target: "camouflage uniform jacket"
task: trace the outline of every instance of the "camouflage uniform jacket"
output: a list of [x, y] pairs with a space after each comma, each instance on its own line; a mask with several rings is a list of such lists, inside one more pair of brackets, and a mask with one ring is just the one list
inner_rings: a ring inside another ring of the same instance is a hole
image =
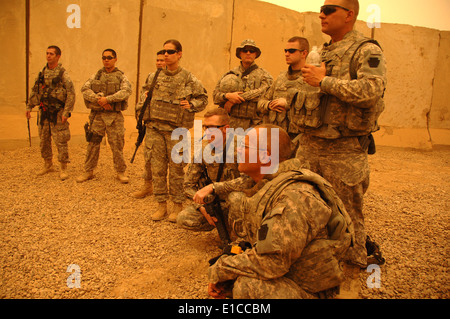
[[319, 115], [321, 119], [313, 126], [305, 127], [305, 132], [310, 133], [315, 136], [329, 139], [333, 139], [345, 136], [360, 136], [367, 135], [378, 129], [377, 120], [384, 108], [383, 97], [387, 82], [385, 60], [382, 50], [378, 45], [366, 41], [370, 40], [357, 31], [350, 31], [341, 41], [329, 44], [325, 44], [321, 52], [322, 60], [326, 64], [327, 72], [320, 85], [321, 91], [324, 95], [321, 102]]
[[[184, 180], [184, 191], [186, 196], [192, 199], [199, 188], [206, 186], [207, 184], [205, 173], [212, 182], [216, 182], [219, 172], [219, 168], [221, 164], [218, 160], [211, 163], [205, 161], [205, 159], [202, 155], [202, 159], [201, 163], [196, 163], [195, 161], [191, 161], [188, 165]], [[236, 153], [232, 162], [226, 160], [223, 166], [223, 170], [219, 182], [227, 181], [235, 179], [240, 176], [240, 172], [238, 170], [238, 164], [236, 160]], [[204, 152], [205, 148], [208, 152], [207, 146], [209, 142], [203, 141], [203, 147], [197, 152]], [[194, 203], [192, 203], [197, 208], [203, 205]], [[212, 149], [211, 155], [215, 156], [215, 150]], [[222, 199], [226, 199], [222, 195]], [[217, 154], [221, 157], [223, 155]]]
[[[245, 251], [241, 254], [231, 256], [227, 255], [222, 256], [208, 271], [209, 281], [214, 283], [237, 279], [240, 275], [263, 280], [270, 280], [285, 276], [295, 279], [295, 275], [290, 274], [302, 255], [308, 248], [312, 242], [328, 237], [327, 225], [332, 215], [332, 208], [325, 202], [317, 188], [310, 183], [298, 181], [289, 183], [279, 191], [280, 180], [284, 179], [292, 173], [292, 168], [299, 167], [299, 161], [295, 159], [281, 163], [279, 172], [273, 176], [265, 176], [269, 179], [262, 181], [264, 185], [255, 195], [241, 203], [243, 217], [247, 224], [247, 239], [254, 247]], [[314, 176], [328, 186], [330, 185], [317, 174], [303, 169], [300, 173]], [[346, 238], [345, 249], [349, 244], [349, 238]], [[299, 268], [296, 272], [303, 272]], [[325, 283], [319, 286], [324, 287]]]
[[130, 81], [124, 73], [117, 68], [116, 68], [111, 72], [107, 72], [105, 68], [101, 68], [97, 73], [92, 75], [84, 84], [81, 89], [87, 107], [97, 111], [99, 110], [104, 111], [97, 103], [97, 100], [99, 92], [93, 87], [93, 82], [98, 81], [102, 83], [106, 83], [119, 84], [108, 94], [103, 94], [106, 98], [108, 103], [113, 107], [116, 103], [124, 105], [118, 108], [114, 108], [115, 112], [126, 109], [128, 99], [132, 92], [132, 87]]
[[213, 93], [213, 99], [215, 104], [223, 107], [226, 101], [225, 94], [233, 92], [243, 92], [240, 96], [246, 100], [239, 105], [233, 106], [230, 113], [231, 118], [238, 120], [229, 125], [232, 127], [242, 127], [245, 129], [253, 125], [259, 124], [261, 120], [259, 114], [257, 114], [257, 109], [256, 105], [259, 98], [269, 89], [273, 82], [273, 78], [269, 72], [253, 63], [249, 68], [254, 68], [254, 70], [244, 76], [246, 69], [243, 68], [242, 64], [226, 73], [222, 77], [218, 82]]
[[[281, 72], [279, 76], [270, 88], [258, 102], [258, 112], [262, 115], [264, 124], [268, 123], [280, 126], [289, 133], [297, 134], [299, 133], [297, 120], [299, 112], [310, 97], [312, 92], [317, 91], [309, 85], [303, 80], [301, 71], [293, 71], [290, 66], [287, 71]], [[278, 112], [270, 110], [268, 106], [271, 101], [279, 98], [285, 98], [287, 103], [286, 111]]]
[[[30, 111], [36, 106], [40, 105], [43, 92], [43, 86], [48, 87], [52, 87], [52, 80], [58, 77], [63, 68], [60, 62], [55, 69], [49, 69], [47, 64], [42, 71], [36, 79], [34, 87], [32, 89], [26, 109]], [[73, 83], [70, 78], [66, 70], [64, 70], [61, 81], [59, 83], [51, 92], [51, 96], [56, 98], [65, 104], [64, 105], [62, 113], [62, 116], [66, 117], [70, 117], [72, 110], [73, 112], [75, 101], [75, 91]], [[43, 76], [44, 83], [39, 83], [39, 76]]]
[[[203, 111], [206, 107], [208, 103], [208, 99], [207, 92], [202, 83], [191, 73], [180, 66], [177, 70], [171, 71], [166, 68], [159, 73], [152, 95], [152, 99], [148, 108], [146, 108], [143, 120], [148, 126], [165, 131], [171, 131], [179, 126], [172, 123], [155, 119], [151, 119], [150, 114], [150, 109], [155, 108], [160, 98], [169, 99], [171, 101], [164, 101], [173, 104], [176, 100], [178, 104], [181, 99], [188, 99], [191, 105], [190, 110], [185, 110], [178, 106], [179, 110], [179, 114], [187, 115], [188, 113], [192, 116], [188, 124], [192, 126], [193, 114]], [[150, 88], [151, 84], [156, 73], [150, 73], [141, 91], [140, 100], [136, 105], [135, 110], [136, 114], [136, 118], [138, 118]], [[192, 127], [186, 127], [189, 129]]]

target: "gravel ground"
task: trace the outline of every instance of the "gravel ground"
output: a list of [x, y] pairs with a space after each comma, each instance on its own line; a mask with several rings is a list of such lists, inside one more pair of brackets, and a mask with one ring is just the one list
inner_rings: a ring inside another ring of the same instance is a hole
[[[128, 195], [141, 187], [143, 162], [142, 147], [138, 152], [134, 163], [128, 165], [129, 184], [122, 185], [114, 177], [111, 153], [106, 144], [102, 148], [98, 169], [93, 180], [78, 185], [74, 179], [82, 172], [86, 144], [74, 143], [70, 145], [71, 163], [69, 167], [70, 179], [59, 181], [57, 171], [38, 178], [35, 173], [42, 165], [37, 143], [30, 147], [0, 151], [0, 237], [0, 298], [12, 299], [27, 298], [87, 298], [91, 299], [110, 298], [147, 298], [152, 299], [175, 298], [198, 299], [207, 298], [207, 261], [219, 253], [217, 232], [189, 232], [167, 221], [153, 222], [148, 216], [157, 206], [152, 197], [137, 200]], [[371, 182], [366, 201], [367, 229], [372, 238], [380, 244], [386, 263], [380, 268], [381, 288], [368, 288], [367, 281], [370, 273], [361, 271], [362, 290], [360, 296], [369, 299], [449, 298], [449, 238], [450, 150], [442, 149], [429, 152], [383, 147], [379, 147], [376, 155], [370, 157], [372, 171]], [[67, 281], [72, 272], [67, 272], [69, 265], [78, 265], [81, 272], [80, 288], [69, 288]], [[128, 142], [125, 151], [125, 158], [130, 159], [135, 146]]]

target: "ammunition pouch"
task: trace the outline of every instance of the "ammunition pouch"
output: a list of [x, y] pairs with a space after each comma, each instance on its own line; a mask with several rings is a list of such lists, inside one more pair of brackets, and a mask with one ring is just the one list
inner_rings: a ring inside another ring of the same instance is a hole
[[293, 100], [292, 106], [290, 110], [290, 119], [289, 133], [294, 133], [296, 134], [305, 131], [305, 129], [314, 129], [320, 127], [323, 123], [323, 109], [321, 105], [322, 94], [317, 91], [309, 90], [311, 91], [298, 91]]
[[87, 121], [84, 126], [85, 134], [86, 141], [92, 143], [96, 144], [100, 144], [103, 138], [103, 136], [91, 131], [90, 129], [90, 125]]
[[177, 127], [185, 127], [189, 129], [193, 126], [195, 115], [195, 113], [181, 108], [180, 104], [180, 100], [169, 100], [161, 98], [155, 98], [152, 102], [150, 109], [150, 119], [164, 122], [168, 123]]
[[87, 142], [96, 144], [100, 144], [103, 138], [103, 136], [92, 131], [92, 124], [95, 118], [96, 114], [94, 111], [90, 122], [86, 122], [84, 126], [85, 133], [85, 137]]
[[358, 140], [363, 150], [369, 154], [370, 155], [372, 155], [376, 153], [376, 147], [373, 135], [371, 134], [367, 135], [358, 137]]

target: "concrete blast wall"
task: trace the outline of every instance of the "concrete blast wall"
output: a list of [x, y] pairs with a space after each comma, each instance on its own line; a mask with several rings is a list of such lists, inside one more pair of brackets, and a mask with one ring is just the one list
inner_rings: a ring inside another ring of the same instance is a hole
[[[77, 95], [75, 108], [71, 123], [72, 135], [83, 135], [83, 125], [86, 120], [88, 111], [83, 102], [80, 90], [84, 82], [102, 66], [100, 57], [103, 49], [112, 48], [118, 52], [118, 67], [126, 73], [133, 86], [133, 94], [130, 98], [126, 124], [129, 135], [135, 131], [134, 108], [137, 94], [149, 73], [155, 70], [155, 54], [162, 46], [164, 41], [171, 38], [178, 39], [183, 45], [182, 66], [193, 72], [204, 84], [210, 95], [208, 108], [214, 107], [211, 96], [215, 85], [221, 75], [239, 63], [234, 53], [237, 45], [246, 38], [253, 38], [263, 51], [257, 63], [266, 69], [276, 78], [280, 72], [286, 68], [283, 49], [287, 40], [294, 35], [307, 37], [313, 45], [321, 45], [330, 39], [322, 33], [318, 13], [301, 13], [255, 0], [174, 0], [169, 2], [150, 0], [90, 0], [14, 1], [0, 0], [0, 40], [3, 44], [0, 57], [3, 62], [3, 71], [0, 76], [0, 140], [13, 139], [26, 143], [27, 135], [24, 111], [28, 93], [37, 75], [45, 64], [45, 50], [49, 45], [56, 44], [62, 49], [61, 63], [68, 71], [74, 83]], [[385, 95], [386, 109], [380, 119], [381, 130], [375, 134], [377, 144], [384, 145], [429, 149], [436, 144], [450, 144], [449, 81], [447, 75], [450, 71], [450, 33], [432, 29], [395, 24], [382, 24], [381, 29], [376, 29], [375, 37], [383, 47], [388, 62], [388, 88]], [[372, 33], [364, 22], [358, 22], [356, 28], [368, 36]], [[32, 124], [32, 136], [37, 137], [37, 128]]]

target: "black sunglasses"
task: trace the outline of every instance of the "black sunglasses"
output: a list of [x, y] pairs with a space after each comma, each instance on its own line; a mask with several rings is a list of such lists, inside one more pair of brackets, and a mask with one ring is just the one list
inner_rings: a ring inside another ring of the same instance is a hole
[[179, 51], [170, 49], [168, 50], [164, 50], [160, 51], [162, 52], [162, 54], [168, 53], [170, 55], [177, 53]]
[[336, 12], [337, 8], [340, 8], [346, 11], [350, 11], [351, 10], [344, 7], [337, 5], [325, 5], [320, 8], [320, 13], [323, 13], [327, 16], [335, 12]]
[[115, 58], [112, 56], [102, 56], [102, 60], [111, 60]]
[[226, 124], [222, 125], [203, 125], [203, 130], [205, 130], [205, 131], [211, 128], [217, 128], [217, 129], [225, 126]]
[[248, 52], [251, 53], [254, 53], [258, 51], [255, 49], [245, 49], [245, 48], [240, 51], [246, 53]]
[[296, 53], [294, 52], [299, 51], [301, 52], [306, 50], [299, 49], [291, 48], [289, 49], [284, 49], [284, 50], [285, 53], [289, 52], [291, 54]]

